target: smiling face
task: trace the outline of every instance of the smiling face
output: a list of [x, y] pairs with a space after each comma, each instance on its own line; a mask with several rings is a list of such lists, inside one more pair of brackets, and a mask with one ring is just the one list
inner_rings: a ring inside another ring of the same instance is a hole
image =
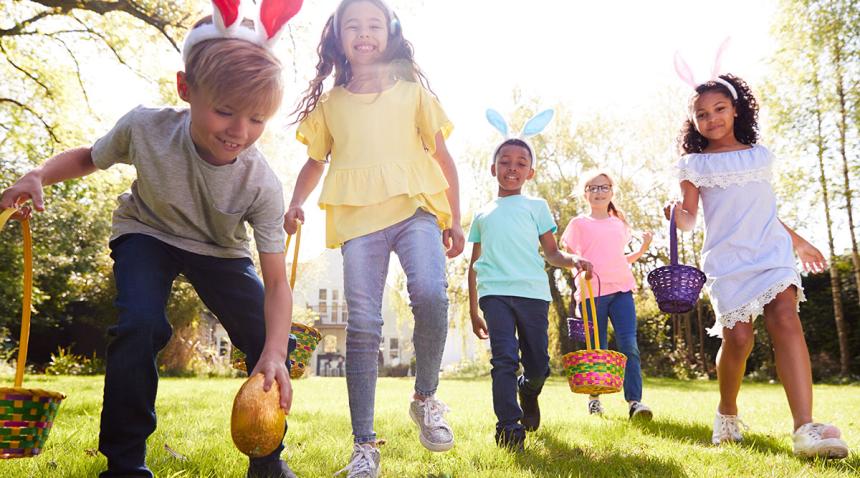
[[614, 194], [612, 181], [605, 175], [601, 174], [588, 181], [585, 185], [584, 196], [593, 211], [606, 211], [610, 202], [612, 201]]
[[350, 65], [371, 65], [379, 61], [387, 47], [389, 33], [388, 28], [388, 20], [385, 12], [376, 5], [368, 1], [359, 1], [350, 4], [346, 7], [339, 19], [339, 29], [338, 33], [342, 49]]
[[696, 99], [692, 107], [692, 117], [696, 130], [710, 142], [718, 142], [722, 140], [734, 138], [734, 121], [737, 113], [730, 97], [718, 91], [706, 91]]
[[263, 132], [268, 118], [261, 113], [251, 112], [235, 108], [230, 105], [213, 103], [206, 95], [190, 87], [185, 92], [183, 98], [190, 103], [191, 123], [190, 127], [192, 140], [198, 153], [203, 160], [211, 164], [218, 166], [232, 163], [240, 153], [253, 145]]
[[534, 176], [535, 171], [532, 166], [532, 159], [529, 150], [525, 147], [514, 144], [508, 144], [501, 147], [496, 155], [494, 163], [491, 168], [491, 174], [496, 177], [499, 184], [499, 197], [503, 197], [520, 194], [523, 184]]

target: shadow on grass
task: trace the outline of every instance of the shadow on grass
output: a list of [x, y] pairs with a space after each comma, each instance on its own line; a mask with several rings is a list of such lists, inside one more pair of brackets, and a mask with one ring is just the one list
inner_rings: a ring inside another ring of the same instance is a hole
[[[641, 431], [661, 438], [692, 443], [703, 446], [713, 446], [711, 442], [712, 428], [701, 424], [688, 423], [662, 419], [649, 422], [633, 422], [634, 426]], [[785, 454], [793, 454], [786, 439], [779, 438], [764, 434], [754, 433], [746, 431], [743, 442], [733, 446], [738, 446], [762, 453]]]
[[579, 476], [616, 478], [620, 476], [629, 477], [687, 477], [681, 466], [670, 460], [662, 460], [645, 456], [639, 456], [614, 451], [607, 453], [590, 451], [570, 444], [557, 439], [553, 433], [538, 433], [524, 452], [517, 455], [516, 460], [519, 467], [539, 477], [554, 478], [579, 477]]

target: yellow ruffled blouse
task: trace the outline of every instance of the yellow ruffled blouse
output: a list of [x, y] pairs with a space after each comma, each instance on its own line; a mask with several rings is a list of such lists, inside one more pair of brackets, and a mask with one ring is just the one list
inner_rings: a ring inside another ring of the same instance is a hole
[[348, 240], [378, 231], [411, 217], [419, 207], [436, 216], [441, 229], [451, 228], [451, 209], [445, 193], [449, 186], [438, 163], [432, 156], [435, 151], [435, 135], [440, 131], [446, 139], [453, 128], [437, 99], [418, 83], [402, 80], [380, 93], [355, 94], [339, 86], [322, 95], [314, 110], [299, 124], [296, 138], [307, 146], [310, 159], [323, 162], [331, 158], [318, 204], [326, 213], [326, 246], [335, 249]]

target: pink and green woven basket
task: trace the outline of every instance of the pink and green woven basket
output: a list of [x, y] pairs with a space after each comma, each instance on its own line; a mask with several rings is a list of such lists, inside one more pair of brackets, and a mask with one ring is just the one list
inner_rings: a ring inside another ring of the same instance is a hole
[[[21, 220], [23, 234], [24, 278], [24, 291], [22, 303], [22, 320], [14, 386], [0, 388], [0, 459], [28, 457], [37, 455], [43, 450], [61, 402], [65, 397], [62, 393], [22, 387], [28, 347], [32, 293], [32, 242], [28, 219]], [[16, 209], [8, 209], [0, 213], [0, 229], [8, 220]]]
[[[595, 395], [619, 392], [623, 385], [627, 357], [619, 352], [600, 348], [596, 308], [591, 282], [583, 277], [580, 283], [580, 290], [588, 293], [588, 298], [582, 302], [582, 314], [586, 349], [569, 353], [563, 356], [564, 369], [571, 391], [575, 393]], [[590, 304], [594, 342], [593, 346], [586, 311], [586, 303]]]

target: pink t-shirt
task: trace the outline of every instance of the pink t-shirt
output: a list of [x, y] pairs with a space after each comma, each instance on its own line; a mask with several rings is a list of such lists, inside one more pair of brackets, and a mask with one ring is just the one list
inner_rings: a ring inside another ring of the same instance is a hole
[[[570, 221], [563, 234], [561, 239], [563, 247], [567, 252], [578, 255], [592, 263], [595, 271], [600, 276], [600, 292], [596, 280], [591, 281], [594, 293], [603, 296], [614, 293], [632, 291], [636, 289], [636, 284], [625, 254], [625, 248], [631, 239], [629, 227], [621, 220], [613, 216], [603, 219], [595, 219], [588, 216], [577, 216]], [[580, 290], [576, 289], [575, 300], [579, 303], [581, 298]]]

